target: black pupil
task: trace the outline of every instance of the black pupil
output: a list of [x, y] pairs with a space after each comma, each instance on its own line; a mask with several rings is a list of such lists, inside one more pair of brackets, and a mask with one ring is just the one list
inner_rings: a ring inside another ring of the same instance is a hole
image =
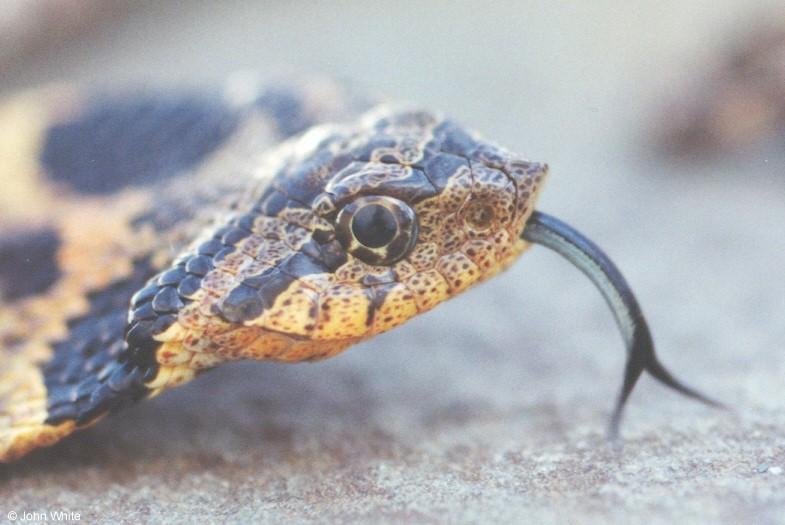
[[356, 239], [363, 245], [370, 248], [377, 248], [385, 246], [393, 240], [397, 230], [397, 224], [393, 213], [385, 207], [377, 204], [369, 204], [356, 212], [353, 217], [352, 224], [352, 232]]

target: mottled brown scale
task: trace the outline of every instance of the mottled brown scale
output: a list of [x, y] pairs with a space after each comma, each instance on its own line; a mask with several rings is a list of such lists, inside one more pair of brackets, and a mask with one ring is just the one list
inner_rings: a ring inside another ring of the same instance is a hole
[[[200, 117], [223, 132], [208, 136], [216, 143], [196, 161], [199, 151], [176, 157], [190, 162], [179, 171], [95, 198], [66, 193], [49, 213], [62, 243], [56, 254], [62, 274], [38, 307], [34, 297], [0, 310], [0, 320], [18, 321], [24, 311], [29, 320], [20, 326], [47, 326], [38, 340], [0, 331], [0, 361], [8, 372], [0, 372], [0, 460], [11, 460], [38, 446], [44, 446], [126, 404], [187, 382], [201, 371], [230, 360], [261, 359], [289, 362], [316, 360], [336, 355], [352, 344], [395, 327], [503, 269], [528, 246], [519, 238], [547, 170], [482, 140], [452, 122], [430, 112], [381, 106], [352, 119], [348, 116], [359, 106], [349, 98], [321, 100], [316, 89], [304, 89], [299, 99], [297, 122], [338, 122], [316, 126], [267, 152], [269, 145], [292, 131], [281, 124], [289, 121], [264, 97], [223, 114]], [[337, 217], [348, 204], [368, 196], [399, 201], [416, 219], [410, 226], [392, 211], [398, 229], [392, 239], [408, 234], [415, 242], [390, 263], [368, 263], [361, 246], [348, 242], [356, 232], [339, 231]], [[19, 150], [36, 152], [54, 116], [39, 109], [41, 98], [25, 109], [15, 108], [13, 117], [39, 115], [38, 126], [26, 135], [33, 144]], [[96, 215], [106, 218], [89, 239], [76, 240], [67, 228]], [[98, 349], [115, 348], [104, 365], [91, 365], [81, 348], [86, 340]], [[25, 158], [14, 166], [26, 166], [25, 188], [41, 181], [46, 170]], [[108, 319], [95, 318], [99, 294], [106, 295]], [[78, 369], [73, 383], [57, 383], [71, 364]], [[78, 103], [71, 118], [82, 119]], [[11, 340], [20, 350], [10, 357]]]

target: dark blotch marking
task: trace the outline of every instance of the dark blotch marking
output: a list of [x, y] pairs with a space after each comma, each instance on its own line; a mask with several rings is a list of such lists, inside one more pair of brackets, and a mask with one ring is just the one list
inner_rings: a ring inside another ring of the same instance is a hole
[[311, 239], [301, 246], [300, 251], [303, 254], [313, 259], [319, 260], [321, 257], [320, 246], [315, 240]]
[[380, 275], [372, 274], [367, 274], [362, 277], [360, 281], [362, 285], [368, 287], [383, 284], [395, 283], [397, 279], [396, 273], [392, 268], [388, 268], [386, 272]]
[[448, 119], [434, 129], [434, 137], [441, 140], [440, 150], [445, 153], [466, 157], [468, 158], [478, 146], [478, 142], [474, 139], [464, 130], [460, 126], [449, 120]]
[[233, 227], [223, 234], [221, 238], [222, 243], [228, 246], [233, 246], [243, 239], [249, 236], [251, 232], [245, 229], [240, 228], [236, 227]]
[[269, 279], [259, 289], [259, 293], [264, 302], [265, 308], [271, 308], [276, 298], [292, 284], [297, 278], [279, 271], [274, 271], [269, 274]]
[[143, 304], [139, 307], [133, 310], [129, 317], [129, 323], [136, 323], [136, 322], [154, 319], [157, 315], [157, 313], [150, 302], [148, 302]]
[[353, 249], [352, 254], [363, 261], [373, 261], [368, 264], [380, 264], [380, 255], [373, 251], [363, 246], [359, 246]]
[[202, 255], [207, 255], [212, 256], [214, 255], [224, 248], [224, 246], [219, 240], [215, 239], [211, 239], [201, 244], [197, 249], [197, 254]]
[[299, 252], [284, 259], [278, 266], [279, 271], [296, 278], [312, 274], [325, 273], [329, 273], [329, 268], [319, 261], [303, 253]]
[[141, 327], [132, 338], [140, 344], [150, 347], [154, 344], [146, 337], [172, 321], [171, 316], [162, 317], [150, 312], [150, 302], [155, 295], [145, 283], [154, 272], [147, 259], [135, 263], [133, 275], [89, 296], [90, 308], [86, 314], [69, 322], [69, 333], [66, 338], [54, 344], [52, 359], [41, 366], [47, 391], [48, 415], [46, 423], [54, 425], [67, 420], [74, 420], [79, 424], [84, 424], [109, 411], [116, 410], [146, 396], [149, 392], [144, 385], [145, 377], [152, 378], [159, 368], [153, 358], [137, 359], [146, 352], [138, 352], [138, 348], [129, 347], [124, 340], [127, 323], [129, 299], [134, 292], [142, 288], [134, 297], [137, 307], [132, 315], [140, 318], [131, 321], [132, 325]]
[[325, 244], [335, 239], [335, 233], [333, 229], [326, 229], [322, 230], [317, 228], [312, 234], [312, 240], [320, 244]]
[[[311, 203], [315, 195], [310, 194], [312, 191], [322, 187], [324, 173], [336, 173], [335, 164], [336, 159], [334, 154], [329, 148], [325, 147], [317, 150], [308, 157], [290, 166], [286, 179], [277, 181], [285, 192], [289, 193], [290, 197], [305, 203]], [[289, 181], [294, 181], [296, 185], [289, 184]], [[295, 188], [305, 188], [305, 193], [300, 189]]]
[[152, 302], [152, 306], [155, 312], [160, 313], [172, 313], [177, 311], [185, 305], [180, 298], [175, 288], [168, 286], [159, 291], [154, 298]]
[[305, 130], [313, 124], [306, 114], [300, 99], [290, 89], [282, 87], [276, 88], [274, 87], [269, 89], [257, 99], [256, 104], [260, 109], [273, 118], [279, 131], [285, 138]]
[[270, 274], [278, 271], [276, 267], [271, 266], [263, 270], [261, 274], [250, 276], [244, 278], [243, 283], [244, 284], [253, 288], [258, 289], [266, 283]]
[[296, 278], [277, 269], [273, 269], [260, 275], [247, 278], [242, 284], [231, 291], [221, 305], [216, 308], [216, 312], [229, 322], [238, 323], [259, 317], [265, 309], [269, 308], [273, 305], [276, 298], [294, 282]]
[[235, 225], [251, 234], [254, 230], [254, 226], [258, 215], [254, 213], [249, 213], [240, 217], [233, 221]]
[[180, 283], [177, 289], [178, 294], [183, 298], [192, 298], [201, 287], [201, 277], [193, 276], [188, 276]]
[[98, 97], [74, 120], [53, 125], [45, 138], [41, 161], [50, 177], [56, 181], [65, 183], [80, 193], [99, 194], [112, 193], [129, 186], [139, 186], [174, 176], [183, 171], [194, 166], [223, 143], [235, 131], [240, 119], [240, 114], [226, 106], [220, 98], [206, 95], [186, 95], [148, 94], [122, 97]]
[[137, 367], [128, 372], [123, 368], [116, 368], [109, 378], [106, 383], [111, 390], [118, 393], [125, 391], [140, 379], [141, 371], [142, 370]]
[[228, 255], [235, 251], [235, 247], [231, 246], [228, 246], [223, 248], [219, 251], [213, 256], [213, 262], [216, 263], [220, 262]]
[[395, 284], [380, 284], [366, 288], [366, 292], [369, 298], [366, 322], [366, 326], [372, 326], [376, 312], [383, 304], [390, 290]]
[[185, 270], [179, 267], [175, 267], [162, 273], [157, 280], [158, 285], [161, 286], [177, 285], [183, 279], [188, 275]]
[[220, 313], [224, 319], [230, 322], [239, 323], [251, 319], [257, 318], [264, 311], [264, 305], [258, 289], [242, 284], [230, 292], [220, 307]]
[[59, 236], [55, 230], [50, 228], [42, 228], [34, 230], [15, 232], [0, 238], [0, 297], [6, 300], [14, 300], [46, 292], [59, 278], [61, 274], [57, 264], [56, 255], [61, 242]]
[[285, 208], [288, 198], [285, 193], [271, 189], [269, 193], [265, 196], [264, 196], [259, 209], [265, 216], [274, 217]]
[[185, 266], [185, 269], [187, 273], [201, 277], [207, 274], [213, 267], [211, 259], [206, 256], [194, 256], [188, 260]]
[[147, 302], [153, 298], [157, 292], [160, 287], [156, 284], [148, 284], [148, 285], [134, 293], [132, 297], [130, 302], [133, 307], [136, 307]]
[[334, 271], [347, 262], [348, 257], [345, 249], [338, 240], [333, 239], [321, 245], [320, 246], [320, 260], [332, 271]]
[[147, 226], [151, 227], [157, 232], [168, 232], [179, 224], [185, 223], [193, 217], [197, 211], [205, 208], [213, 202], [210, 191], [198, 191], [188, 191], [188, 199], [178, 192], [172, 193], [157, 193], [151, 198], [149, 209], [134, 216], [129, 223], [133, 228], [137, 229]]
[[439, 192], [444, 190], [449, 180], [457, 171], [463, 167], [469, 168], [469, 162], [464, 158], [449, 154], [437, 154], [425, 165], [425, 174]]

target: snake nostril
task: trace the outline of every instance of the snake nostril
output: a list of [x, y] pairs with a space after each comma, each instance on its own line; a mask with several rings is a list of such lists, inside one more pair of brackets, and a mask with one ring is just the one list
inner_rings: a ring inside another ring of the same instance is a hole
[[496, 215], [494, 208], [490, 204], [477, 200], [473, 200], [466, 205], [463, 212], [464, 221], [467, 226], [478, 232], [487, 231], [493, 225]]

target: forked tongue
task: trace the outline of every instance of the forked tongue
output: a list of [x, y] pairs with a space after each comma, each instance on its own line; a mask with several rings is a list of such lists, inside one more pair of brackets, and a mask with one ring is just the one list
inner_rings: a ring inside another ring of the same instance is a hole
[[722, 404], [710, 398], [677, 380], [657, 359], [651, 334], [638, 302], [628, 284], [618, 269], [596, 244], [565, 223], [549, 215], [534, 210], [521, 236], [526, 241], [543, 245], [553, 250], [568, 260], [590, 279], [599, 290], [612, 310], [625, 342], [628, 354], [623, 383], [609, 425], [608, 434], [611, 441], [617, 441], [625, 403], [644, 370], [662, 383], [686, 396], [713, 407], [724, 408]]

